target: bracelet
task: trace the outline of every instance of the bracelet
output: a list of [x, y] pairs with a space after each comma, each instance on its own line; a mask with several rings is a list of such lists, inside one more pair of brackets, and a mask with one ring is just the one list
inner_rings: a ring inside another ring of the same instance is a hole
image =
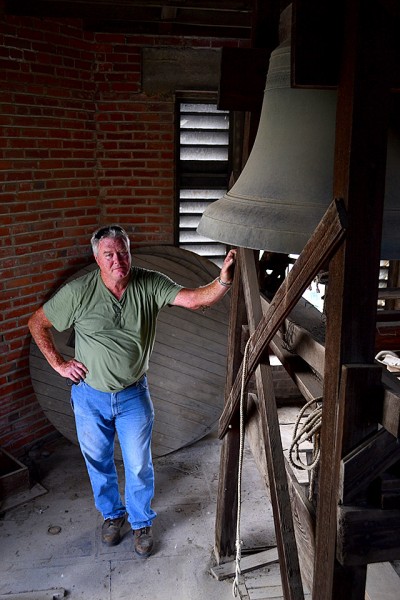
[[219, 276], [217, 279], [217, 280], [219, 284], [225, 287], [230, 287], [232, 284], [232, 282], [223, 282]]

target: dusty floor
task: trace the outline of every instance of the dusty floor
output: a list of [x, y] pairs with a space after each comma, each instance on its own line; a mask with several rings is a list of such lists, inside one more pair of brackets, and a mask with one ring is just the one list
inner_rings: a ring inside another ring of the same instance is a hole
[[[89, 484], [79, 449], [63, 438], [39, 450], [34, 458], [40, 477], [40, 483], [47, 489], [48, 493], [2, 514], [0, 521], [0, 595], [54, 589], [65, 590], [69, 599], [102, 600], [142, 599], [147, 600], [224, 600], [232, 597], [232, 579], [217, 581], [209, 570], [215, 564], [213, 550], [220, 442], [214, 434], [195, 444], [155, 461], [156, 491], [154, 506], [158, 516], [154, 523], [155, 552], [148, 560], [138, 559], [133, 555], [132, 534], [127, 530], [120, 545], [112, 548], [105, 547], [100, 540], [101, 518], [93, 506]], [[261, 548], [274, 545], [274, 531], [271, 508], [250, 453], [246, 449], [243, 473], [241, 535], [245, 548]], [[40, 600], [53, 597], [44, 593], [34, 595], [34, 600]]]

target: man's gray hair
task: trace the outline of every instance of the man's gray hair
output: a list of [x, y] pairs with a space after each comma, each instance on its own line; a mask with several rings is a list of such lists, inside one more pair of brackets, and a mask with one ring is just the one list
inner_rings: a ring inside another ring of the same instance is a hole
[[114, 238], [112, 239], [121, 238], [125, 240], [128, 249], [129, 251], [130, 245], [130, 241], [128, 235], [124, 229], [118, 225], [102, 226], [94, 232], [91, 238], [91, 243], [92, 249], [94, 256], [98, 256], [98, 249], [100, 241], [105, 238]]

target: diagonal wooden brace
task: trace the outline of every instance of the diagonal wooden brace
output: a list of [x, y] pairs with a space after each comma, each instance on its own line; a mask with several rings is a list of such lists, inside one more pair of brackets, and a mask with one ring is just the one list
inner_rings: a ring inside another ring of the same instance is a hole
[[[346, 214], [342, 200], [335, 199], [331, 204], [288, 275], [276, 293], [266, 312], [256, 328], [250, 339], [249, 353], [246, 367], [245, 384], [247, 384], [265, 349], [307, 288], [325, 264], [329, 261], [344, 238], [346, 223]], [[243, 364], [236, 377], [219, 422], [219, 437], [223, 438], [227, 431], [234, 414], [237, 412], [239, 404]]]

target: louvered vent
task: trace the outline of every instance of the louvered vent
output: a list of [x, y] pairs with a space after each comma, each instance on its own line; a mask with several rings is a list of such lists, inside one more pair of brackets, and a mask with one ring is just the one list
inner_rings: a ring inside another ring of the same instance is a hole
[[223, 196], [227, 190], [229, 175], [229, 112], [218, 110], [216, 104], [202, 103], [189, 103], [181, 102], [179, 106], [180, 118], [178, 185], [179, 189], [179, 246], [183, 248], [205, 256], [217, 264], [221, 264], [226, 253], [226, 246], [199, 235], [196, 230], [201, 217], [205, 209], [209, 204]]

